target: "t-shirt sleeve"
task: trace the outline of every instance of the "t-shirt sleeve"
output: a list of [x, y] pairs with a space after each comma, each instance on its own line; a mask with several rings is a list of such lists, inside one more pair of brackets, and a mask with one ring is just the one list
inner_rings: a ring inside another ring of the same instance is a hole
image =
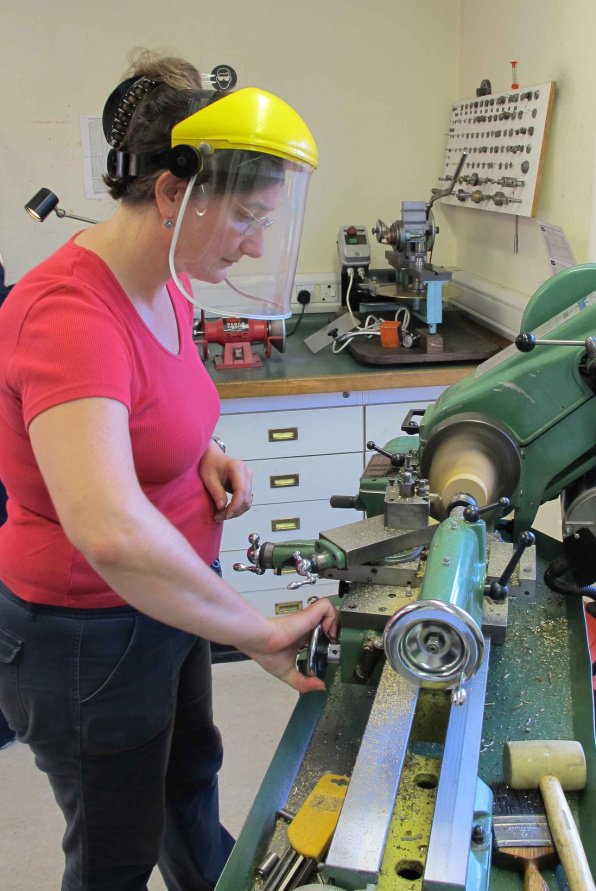
[[131, 377], [133, 361], [131, 343], [123, 324], [98, 297], [75, 290], [65, 289], [57, 293], [51, 293], [35, 303], [23, 321], [16, 347], [8, 367], [8, 381], [20, 395], [24, 421], [27, 427], [39, 413], [56, 405], [82, 398], [95, 397], [114, 398], [131, 408]]

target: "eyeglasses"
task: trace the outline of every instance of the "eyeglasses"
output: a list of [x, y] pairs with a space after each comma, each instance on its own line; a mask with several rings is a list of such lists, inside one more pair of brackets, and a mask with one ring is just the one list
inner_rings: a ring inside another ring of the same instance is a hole
[[270, 228], [274, 224], [274, 220], [266, 216], [258, 217], [252, 212], [238, 201], [233, 198], [233, 203], [239, 208], [241, 212], [238, 216], [238, 224], [244, 231], [266, 229]]

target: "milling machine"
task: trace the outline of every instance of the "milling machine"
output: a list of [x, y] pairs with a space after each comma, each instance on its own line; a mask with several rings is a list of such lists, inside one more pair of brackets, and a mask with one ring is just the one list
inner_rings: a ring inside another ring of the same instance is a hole
[[[596, 831], [596, 758], [593, 704], [582, 597], [595, 598], [593, 559], [596, 524], [596, 282], [596, 264], [567, 269], [548, 281], [528, 303], [517, 342], [446, 390], [435, 405], [406, 419], [402, 434], [374, 452], [355, 496], [334, 496], [334, 506], [362, 511], [366, 518], [321, 532], [317, 539], [272, 543], [251, 535], [247, 564], [236, 568], [257, 573], [297, 571], [298, 577], [289, 587], [313, 586], [319, 577], [339, 580], [341, 631], [339, 641], [329, 641], [318, 627], [298, 659], [303, 672], [326, 677], [327, 691], [301, 697], [216, 891], [270, 891], [328, 884], [347, 891], [498, 891], [520, 887], [521, 879], [492, 864], [493, 786], [503, 782], [502, 749], [509, 739], [578, 739], [584, 747], [588, 768], [586, 790], [569, 796], [593, 872], [596, 868], [596, 852], [589, 842]], [[320, 778], [329, 774], [347, 787], [342, 806], [334, 799], [334, 834], [315, 858], [288, 850], [288, 821], [304, 806]], [[563, 544], [531, 530], [539, 505], [560, 495], [563, 506]], [[562, 888], [560, 867], [543, 871], [548, 888]]]
[[[401, 217], [388, 224], [379, 219], [371, 230], [379, 243], [388, 246], [384, 254], [390, 268], [374, 269], [370, 267], [371, 258], [366, 229], [362, 226], [345, 226], [340, 229], [337, 241], [339, 255], [342, 304], [354, 321], [354, 328], [339, 338], [337, 347], [345, 343], [352, 356], [362, 364], [381, 365], [406, 364], [430, 362], [480, 361], [495, 353], [498, 348], [491, 333], [473, 324], [461, 313], [444, 309], [444, 288], [452, 280], [452, 272], [432, 263], [433, 250], [439, 230], [433, 214], [433, 203], [452, 194], [468, 155], [464, 152], [446, 188], [433, 190], [430, 200], [402, 201]], [[397, 341], [384, 337], [388, 321], [399, 322]], [[366, 322], [365, 311], [372, 314]]]

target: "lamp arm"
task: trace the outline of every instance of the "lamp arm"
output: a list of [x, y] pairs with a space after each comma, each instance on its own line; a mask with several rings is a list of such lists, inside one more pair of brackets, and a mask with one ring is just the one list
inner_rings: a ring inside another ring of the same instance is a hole
[[68, 218], [92, 224], [97, 224], [98, 220], [91, 219], [64, 211], [63, 209], [57, 207], [53, 209], [55, 213], [59, 218]]

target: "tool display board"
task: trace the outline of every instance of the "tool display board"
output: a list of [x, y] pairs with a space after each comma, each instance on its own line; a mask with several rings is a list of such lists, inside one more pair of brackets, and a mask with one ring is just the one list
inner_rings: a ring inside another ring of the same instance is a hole
[[460, 101], [452, 106], [448, 132], [442, 181], [450, 181], [464, 152], [469, 155], [452, 194], [440, 200], [474, 209], [532, 217], [536, 214], [547, 147], [555, 93], [555, 82], [548, 82], [507, 92]]

